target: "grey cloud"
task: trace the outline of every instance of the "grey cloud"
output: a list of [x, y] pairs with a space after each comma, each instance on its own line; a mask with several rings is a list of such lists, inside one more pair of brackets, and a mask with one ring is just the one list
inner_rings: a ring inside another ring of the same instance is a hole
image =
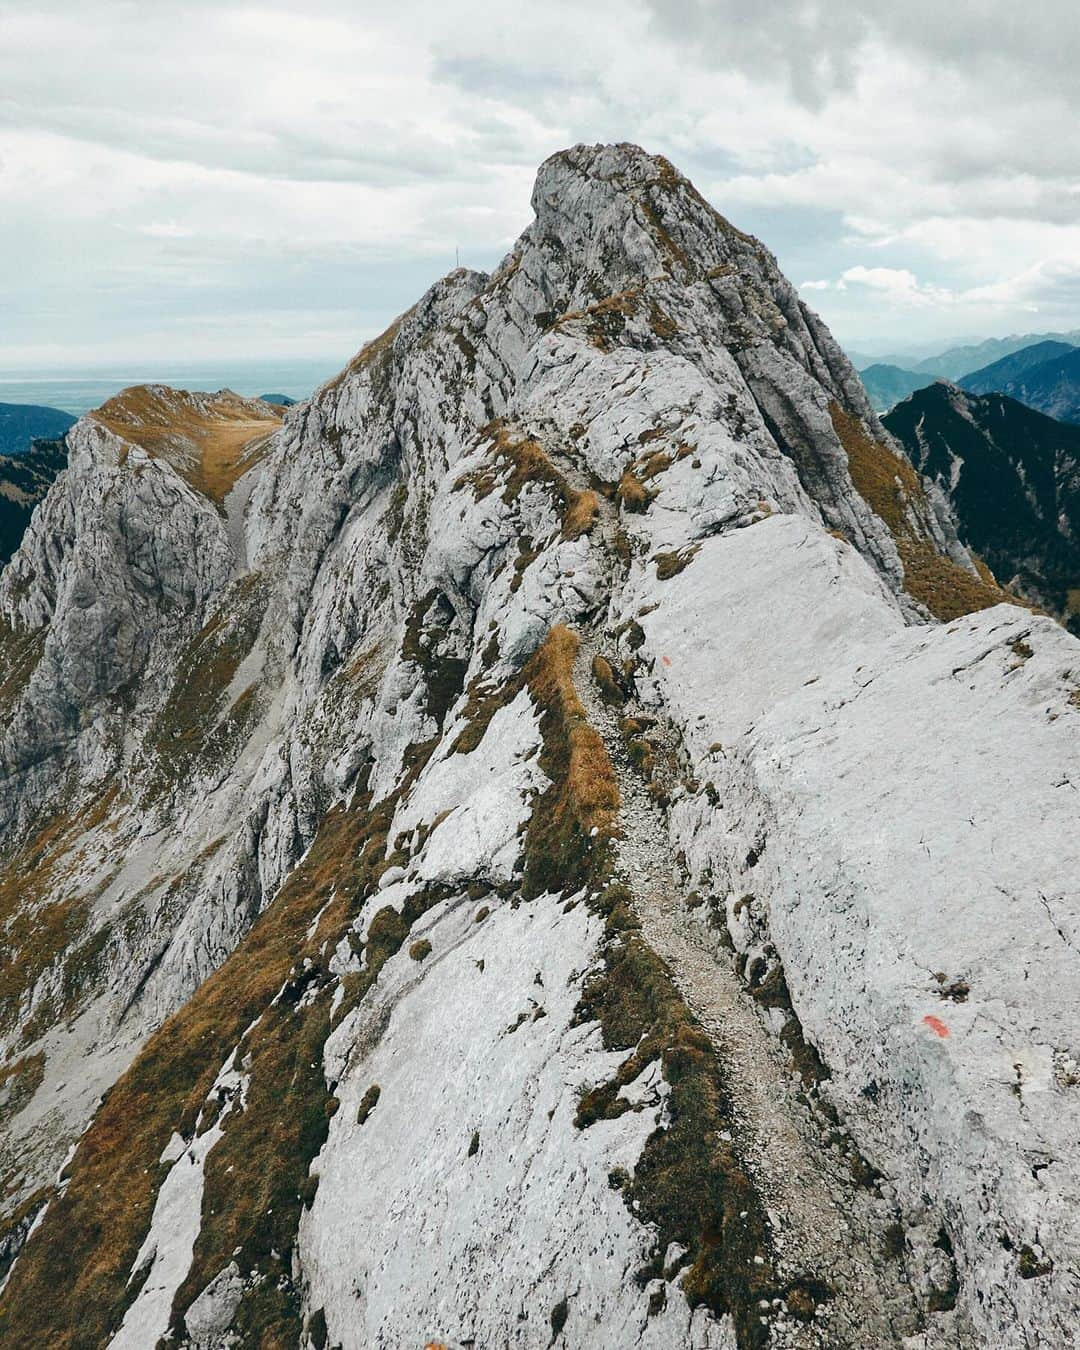
[[1003, 82], [1001, 94], [1025, 89], [1043, 96], [1050, 87], [1076, 107], [1080, 101], [1080, 86], [1076, 79], [1076, 54], [1080, 46], [1080, 11], [1073, 0], [1040, 0], [1022, 7], [1013, 0], [979, 0], [962, 7], [929, 0], [774, 0], [766, 6], [749, 4], [747, 0], [645, 0], [657, 32], [676, 45], [689, 46], [718, 68], [739, 69], [750, 75], [781, 74], [799, 99], [817, 108], [833, 93], [853, 86], [863, 45], [872, 38], [941, 66], [944, 79], [950, 70], [984, 76], [991, 72]]
[[564, 96], [596, 89], [598, 82], [582, 73], [544, 68], [527, 62], [500, 60], [474, 53], [464, 54], [444, 50], [436, 54], [432, 66], [432, 75], [435, 80], [470, 92], [483, 94], [515, 103], [528, 102], [555, 95]]
[[[201, 0], [37, 0], [32, 8], [0, 2], [0, 146], [12, 164], [0, 167], [0, 253], [9, 260], [0, 302], [15, 340], [96, 342], [159, 322], [173, 330], [213, 309], [248, 334], [272, 278], [276, 323], [317, 311], [360, 339], [360, 315], [389, 315], [406, 307], [462, 246], [462, 261], [488, 268], [527, 219], [531, 172], [546, 155], [576, 140], [631, 139], [669, 155], [732, 220], [762, 237], [794, 279], [838, 276], [854, 265], [906, 268], [954, 293], [995, 286], [1002, 303], [1074, 304], [1075, 278], [1045, 260], [1070, 253], [1080, 209], [1074, 119], [1080, 12], [1056, 0], [1026, 6], [979, 0], [968, 23], [942, 0], [755, 0], [599, 0], [585, 9], [568, 0], [495, 12], [481, 0], [396, 0], [394, 7], [359, 7], [351, 0]], [[861, 332], [879, 320], [855, 287], [820, 297], [830, 319]], [[971, 222], [981, 233], [977, 260], [955, 244]]]
[[811, 106], [820, 106], [831, 90], [852, 84], [855, 73], [855, 52], [866, 26], [856, 6], [844, 2], [819, 6], [800, 0], [773, 0], [768, 6], [748, 5], [746, 0], [645, 0], [657, 31], [678, 46], [687, 46], [718, 67], [759, 75], [772, 73], [785, 76], [796, 96]]
[[316, 136], [283, 126], [247, 135], [242, 131], [207, 122], [172, 122], [149, 115], [133, 116], [130, 108], [61, 103], [51, 107], [44, 98], [34, 105], [10, 98], [0, 99], [0, 127], [45, 130], [88, 143], [109, 147], [163, 162], [179, 162], [282, 180], [326, 182], [358, 182], [377, 187], [464, 177], [481, 171], [467, 156], [448, 154], [445, 147], [434, 145], [427, 129], [411, 131], [392, 121], [362, 124], [346, 119], [326, 119], [324, 135]]

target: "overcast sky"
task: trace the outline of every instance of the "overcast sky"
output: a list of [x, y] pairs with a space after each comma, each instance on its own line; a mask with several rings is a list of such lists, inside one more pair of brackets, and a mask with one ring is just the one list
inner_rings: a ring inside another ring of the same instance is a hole
[[803, 294], [850, 347], [1080, 327], [1080, 9], [1075, 0], [820, 0], [559, 0], [498, 6], [461, 0], [277, 3], [0, 0], [0, 367], [73, 366], [153, 355], [167, 360], [347, 356], [455, 262], [490, 269], [527, 222], [534, 169], [551, 152], [578, 141], [633, 140], [669, 156], [725, 215], [763, 239]]

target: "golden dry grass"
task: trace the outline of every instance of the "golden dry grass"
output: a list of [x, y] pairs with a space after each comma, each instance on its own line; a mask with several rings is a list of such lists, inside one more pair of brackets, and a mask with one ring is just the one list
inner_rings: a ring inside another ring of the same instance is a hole
[[[670, 467], [674, 461], [674, 457], [663, 451], [653, 451], [645, 457], [640, 470], [642, 482], [647, 482]], [[658, 434], [663, 435], [662, 431]]]
[[265, 449], [269, 436], [281, 425], [281, 411], [257, 400], [244, 399], [228, 391], [202, 397], [202, 407], [181, 391], [164, 391], [148, 386], [136, 386], [122, 392], [91, 414], [91, 418], [130, 444], [140, 447], [153, 458], [165, 460], [195, 489], [220, 505], [240, 476], [257, 461]]
[[900, 538], [896, 543], [904, 567], [905, 589], [939, 620], [947, 622], [964, 615], [1002, 603], [1008, 603], [1032, 609], [1030, 602], [996, 585], [991, 585], [951, 560], [937, 553], [928, 539]]
[[584, 490], [572, 494], [564, 516], [562, 532], [566, 539], [575, 539], [589, 532], [594, 524], [599, 511], [599, 497], [593, 490]]
[[614, 706], [619, 706], [625, 702], [625, 698], [615, 678], [612, 666], [602, 655], [596, 653], [591, 664], [591, 671], [594, 679], [600, 689], [604, 701]]
[[573, 681], [573, 666], [580, 640], [565, 625], [556, 625], [525, 667], [525, 676], [531, 695], [540, 708], [544, 748], [540, 761], [552, 784], [532, 812], [526, 834], [524, 892], [529, 895], [572, 890], [583, 884], [599, 861], [614, 830], [620, 803], [618, 784], [602, 739], [589, 722]]
[[650, 325], [655, 335], [663, 341], [670, 341], [678, 335], [678, 327], [674, 320], [654, 301], [650, 300], [649, 305], [649, 315]]
[[[174, 1305], [182, 1309], [238, 1249], [243, 1269], [260, 1269], [264, 1278], [245, 1294], [235, 1323], [245, 1344], [282, 1348], [299, 1343], [301, 1305], [288, 1277], [300, 1207], [310, 1199], [309, 1164], [321, 1147], [336, 1100], [328, 1095], [322, 1072], [322, 1046], [329, 1029], [329, 997], [298, 1007], [309, 977], [325, 988], [324, 953], [335, 946], [362, 904], [375, 892], [380, 872], [402, 857], [386, 854], [387, 834], [398, 800], [412, 785], [438, 739], [409, 748], [407, 772], [397, 790], [373, 807], [369, 794], [327, 811], [307, 852], [230, 957], [149, 1040], [129, 1069], [108, 1092], [66, 1170], [67, 1185], [20, 1256], [0, 1307], [0, 1344], [48, 1344], [52, 1350], [75, 1350], [108, 1343], [133, 1293], [127, 1276], [148, 1224], [163, 1173], [156, 1162], [173, 1130], [190, 1137], [217, 1071], [241, 1038], [249, 1083], [244, 1110], [231, 1116], [224, 1135], [207, 1160], [202, 1222], [189, 1271]], [[368, 932], [363, 975], [347, 977], [342, 1016], [376, 979], [383, 963], [399, 949], [415, 919], [446, 894], [435, 886], [412, 897], [401, 915], [389, 907], [375, 916]]]
[[917, 473], [908, 461], [894, 454], [870, 436], [859, 419], [841, 408], [836, 402], [830, 402], [829, 409], [834, 429], [846, 453], [854, 486], [873, 511], [883, 520], [895, 536], [910, 528], [906, 514], [910, 504], [923, 502], [923, 489]]
[[[90, 832], [104, 822], [120, 792], [115, 785], [80, 812], [59, 811], [41, 824], [26, 843], [5, 859], [0, 874], [0, 1028], [14, 1026], [24, 997], [47, 968], [67, 956], [86, 929], [90, 907], [89, 899], [68, 883], [77, 878], [82, 849]], [[24, 1042], [31, 1029], [25, 1027]], [[47, 1010], [43, 1004], [39, 1017]]]
[[665, 581], [681, 573], [690, 563], [700, 550], [700, 544], [693, 544], [676, 551], [656, 553], [650, 560], [656, 565], [656, 575], [658, 580]]
[[655, 494], [647, 489], [643, 485], [630, 469], [625, 469], [616, 488], [616, 500], [625, 511], [633, 513], [642, 513], [647, 509]]
[[471, 483], [478, 499], [483, 499], [501, 485], [503, 503], [514, 504], [527, 484], [544, 485], [550, 489], [562, 518], [562, 534], [565, 539], [575, 539], [591, 530], [599, 511], [599, 498], [591, 489], [575, 490], [534, 438], [517, 438], [498, 420], [484, 428], [493, 441], [493, 463], [462, 480]]
[[26, 1056], [0, 1068], [0, 1122], [15, 1114], [41, 1084], [44, 1074], [45, 1056], [42, 1051], [30, 1056]]
[[226, 707], [224, 699], [237, 671], [255, 644], [264, 613], [267, 593], [260, 573], [250, 573], [233, 583], [206, 624], [179, 653], [174, 679], [167, 698], [150, 729], [149, 744], [157, 754], [157, 767], [147, 789], [152, 798], [189, 774], [196, 765], [210, 760], [223, 764], [236, 752], [258, 715], [257, 686], [250, 685]]
[[622, 1091], [658, 1059], [670, 1089], [666, 1125], [650, 1134], [633, 1174], [617, 1178], [624, 1198], [640, 1222], [655, 1225], [656, 1240], [651, 1260], [638, 1277], [662, 1276], [666, 1249], [673, 1240], [686, 1248], [689, 1268], [680, 1283], [692, 1306], [703, 1303], [719, 1315], [730, 1314], [736, 1324], [739, 1347], [761, 1347], [767, 1340], [758, 1315], [761, 1298], [776, 1291], [765, 1207], [731, 1142], [732, 1120], [729, 1096], [713, 1046], [689, 1011], [663, 962], [641, 937], [626, 888], [615, 883], [592, 902], [607, 919], [603, 966], [587, 979], [575, 1019], [599, 1022], [605, 1049], [629, 1053], [611, 1078], [586, 1090], [579, 1099], [575, 1122], [582, 1130], [632, 1109]]
[[641, 287], [634, 286], [621, 292], [604, 297], [583, 310], [569, 310], [558, 316], [550, 326], [556, 329], [581, 320], [590, 341], [598, 350], [606, 352], [610, 350], [612, 340], [618, 338], [624, 330], [627, 319], [633, 318], [639, 311]]

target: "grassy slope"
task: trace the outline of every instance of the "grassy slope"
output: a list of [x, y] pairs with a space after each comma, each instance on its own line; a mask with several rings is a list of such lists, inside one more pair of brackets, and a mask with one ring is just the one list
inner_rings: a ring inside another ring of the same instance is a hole
[[149, 386], [136, 386], [121, 393], [88, 416], [130, 444], [139, 446], [152, 457], [167, 460], [195, 489], [220, 505], [239, 477], [259, 459], [269, 436], [280, 426], [281, 414], [274, 406], [241, 398], [228, 391], [203, 398], [201, 407], [181, 392], [161, 392]]

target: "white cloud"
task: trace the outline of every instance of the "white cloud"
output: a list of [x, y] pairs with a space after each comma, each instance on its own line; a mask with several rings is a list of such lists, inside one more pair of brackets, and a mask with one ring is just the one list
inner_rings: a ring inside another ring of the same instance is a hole
[[860, 264], [845, 270], [837, 284], [839, 289], [846, 289], [849, 285], [865, 287], [872, 291], [879, 292], [889, 301], [898, 305], [919, 307], [944, 305], [954, 303], [955, 293], [947, 289], [919, 282], [915, 275], [909, 269], [880, 267], [867, 267]]
[[972, 301], [1006, 306], [1021, 305], [1032, 310], [1048, 305], [1055, 307], [1070, 305], [1080, 311], [1080, 263], [1074, 257], [1043, 260], [1015, 275], [991, 284], [970, 289], [966, 298]]
[[188, 238], [193, 235], [193, 229], [171, 222], [149, 222], [135, 226], [137, 232], [152, 238], [173, 239]]
[[0, 297], [6, 358], [22, 349], [132, 350], [202, 343], [351, 349], [452, 263], [456, 245], [470, 264], [491, 265], [530, 219], [528, 196], [537, 163], [574, 140], [632, 139], [671, 156], [726, 215], [758, 232], [798, 276], [840, 334], [952, 335], [958, 325], [1022, 323], [1032, 304], [1075, 327], [1080, 301], [1068, 258], [1080, 257], [1080, 180], [1074, 138], [1046, 131], [1075, 125], [1080, 99], [1072, 62], [1080, 10], [1062, 0], [1044, 0], [1039, 23], [1004, 0], [986, 0], [980, 24], [960, 25], [939, 0], [837, 0], [828, 6], [785, 0], [749, 13], [741, 0], [562, 0], [493, 10], [486, 0], [400, 0], [393, 6], [359, 6], [340, 0], [164, 0], [140, 7], [123, 0], [45, 0], [18, 8], [0, 3]]

